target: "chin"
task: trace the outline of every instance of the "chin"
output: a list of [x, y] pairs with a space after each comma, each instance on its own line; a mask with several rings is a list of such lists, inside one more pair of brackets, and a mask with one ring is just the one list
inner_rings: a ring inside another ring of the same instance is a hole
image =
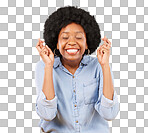
[[74, 60], [78, 60], [83, 57], [81, 56], [83, 55], [78, 56], [74, 55], [75, 56], [63, 56], [64, 59], [74, 61]]
[[77, 57], [79, 56], [75, 57], [64, 57], [68, 60], [77, 60], [81, 58], [82, 57]]

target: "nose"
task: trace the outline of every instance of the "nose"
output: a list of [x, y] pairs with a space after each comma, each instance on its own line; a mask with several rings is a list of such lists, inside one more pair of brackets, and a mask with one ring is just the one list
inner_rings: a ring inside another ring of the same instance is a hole
[[74, 42], [68, 42], [68, 45], [76, 45], [76, 42], [72, 41]]
[[68, 44], [74, 45], [75, 43], [76, 45], [75, 39], [74, 35], [73, 37], [72, 35], [69, 39]]
[[76, 43], [75, 36], [70, 36], [69, 40], [68, 41], [68, 45], [76, 45]]

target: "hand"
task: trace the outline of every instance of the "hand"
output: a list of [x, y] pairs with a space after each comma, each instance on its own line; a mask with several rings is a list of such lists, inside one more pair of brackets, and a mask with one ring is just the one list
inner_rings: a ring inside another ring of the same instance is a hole
[[37, 43], [36, 47], [39, 53], [39, 54], [44, 62], [46, 64], [44, 65], [52, 66], [53, 68], [54, 60], [54, 55], [52, 51], [47, 45], [45, 46], [43, 46], [43, 42], [45, 42], [40, 40], [40, 39], [38, 39], [38, 43]]
[[108, 37], [107, 39], [105, 35], [105, 37], [101, 39], [104, 41], [103, 45], [100, 46], [97, 50], [97, 56], [98, 60], [102, 67], [105, 65], [109, 65], [109, 61], [110, 51], [111, 43], [108, 39]]

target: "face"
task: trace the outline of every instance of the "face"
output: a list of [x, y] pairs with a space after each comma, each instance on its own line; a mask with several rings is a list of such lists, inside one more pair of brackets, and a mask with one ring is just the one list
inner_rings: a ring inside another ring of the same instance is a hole
[[68, 25], [64, 28], [62, 28], [59, 34], [58, 38], [57, 49], [59, 49], [60, 52], [62, 56], [62, 58], [70, 61], [76, 61], [76, 60], [80, 61], [85, 51], [85, 49], [88, 49], [88, 47], [86, 43], [86, 35], [84, 31], [84, 30], [81, 25], [74, 23], [72, 23]]

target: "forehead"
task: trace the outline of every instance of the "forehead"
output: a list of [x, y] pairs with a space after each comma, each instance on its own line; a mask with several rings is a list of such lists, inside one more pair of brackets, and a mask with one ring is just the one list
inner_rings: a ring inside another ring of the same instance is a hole
[[69, 24], [65, 27], [61, 29], [60, 34], [65, 33], [80, 33], [85, 34], [83, 27], [81, 25], [73, 23], [72, 23], [70, 24]]

